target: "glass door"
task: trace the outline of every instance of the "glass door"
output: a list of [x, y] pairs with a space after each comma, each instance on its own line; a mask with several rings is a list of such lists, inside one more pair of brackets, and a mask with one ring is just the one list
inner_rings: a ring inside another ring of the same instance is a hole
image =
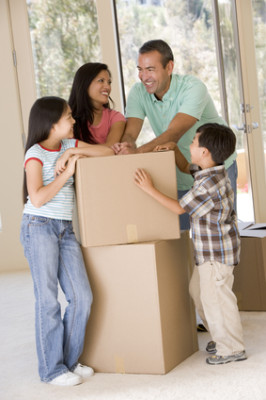
[[227, 121], [236, 134], [237, 140], [237, 163], [238, 169], [237, 192], [237, 211], [239, 220], [246, 221], [254, 221], [254, 212], [253, 201], [248, 148], [247, 137], [247, 122], [246, 113], [247, 109], [244, 101], [244, 97], [242, 81], [243, 78], [240, 60], [239, 37], [236, 21], [236, 11], [233, 2], [229, 0], [218, 0], [217, 16], [218, 22], [217, 28], [220, 48], [222, 55], [221, 66], [223, 69], [223, 83], [224, 99]]
[[266, 65], [265, 61], [266, 49], [266, 43], [265, 39], [266, 31], [266, 0], [252, 0], [254, 33], [255, 49], [258, 82], [259, 96], [259, 100], [261, 112], [261, 128], [263, 141], [264, 159], [264, 163], [266, 168]]
[[[175, 59], [175, 68], [174, 72], [180, 74], [191, 74], [200, 78], [207, 86], [215, 103], [218, 112], [222, 113], [219, 89], [219, 81], [215, 47], [212, 0], [197, 1], [175, 0], [115, 0], [122, 60], [125, 89], [126, 98], [132, 85], [138, 81], [137, 61], [138, 55], [138, 50], [144, 42], [153, 39], [163, 39], [170, 45], [173, 51]], [[140, 145], [154, 138], [154, 135], [150, 128], [147, 120], [145, 120], [143, 128], [137, 144]]]
[[[175, 56], [175, 72], [182, 74], [190, 74], [198, 76], [206, 85], [219, 111], [235, 131], [237, 138], [238, 190], [237, 198], [238, 218], [243, 221], [262, 221], [266, 219], [263, 201], [265, 181], [264, 166], [262, 171], [260, 159], [264, 160], [259, 108], [259, 99], [255, 92], [258, 87], [253, 38], [251, 0], [221, 0], [189, 1], [185, 0], [165, 1], [115, 0], [116, 6], [126, 95], [133, 84], [138, 80], [136, 65], [139, 47], [147, 40], [159, 37], [170, 44]], [[260, 63], [258, 71], [261, 77], [260, 86], [262, 92], [261, 96], [265, 102], [266, 94], [265, 84], [263, 80], [265, 64], [262, 54], [265, 54], [265, 34], [265, 0], [254, 1], [254, 18], [259, 19], [260, 23], [255, 35]], [[148, 126], [139, 139], [141, 144], [152, 139]]]
[[[265, 0], [233, 0], [234, 13], [235, 35], [235, 45], [239, 53], [238, 60], [238, 67], [240, 83], [240, 95], [241, 97], [240, 108], [242, 115], [242, 132], [244, 132], [244, 145], [246, 164], [250, 167], [247, 175], [248, 181], [248, 185], [252, 190], [252, 194], [255, 222], [266, 222], [266, 216], [265, 200], [266, 192], [265, 159], [264, 153], [265, 116], [262, 112], [263, 108], [263, 100], [265, 106], [265, 73], [265, 53], [265, 37], [263, 29], [265, 33], [265, 11], [266, 5]], [[247, 207], [243, 208], [244, 215], [249, 214], [251, 205], [247, 203]]]
[[260, 110], [265, 110], [266, 98], [265, 75], [266, 71], [265, 60], [265, 40], [266, 0], [212, 0], [216, 16], [217, 51], [221, 55], [219, 64], [220, 72], [220, 84], [222, 88], [222, 101], [227, 121], [234, 130], [237, 138], [237, 160], [238, 170], [237, 193], [237, 208], [239, 221], [266, 222], [265, 205], [265, 163], [266, 135], [265, 129], [266, 119], [266, 113], [262, 114]]

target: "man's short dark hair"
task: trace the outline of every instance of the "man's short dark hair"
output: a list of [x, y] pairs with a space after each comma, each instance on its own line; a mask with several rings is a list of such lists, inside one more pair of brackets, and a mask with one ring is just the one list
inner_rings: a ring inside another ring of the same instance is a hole
[[236, 137], [232, 129], [224, 125], [219, 124], [215, 123], [208, 123], [201, 126], [197, 129], [197, 133], [199, 133], [199, 146], [207, 148], [210, 152], [213, 160], [217, 165], [223, 164], [226, 159], [235, 151], [236, 141]]
[[167, 43], [162, 40], [151, 40], [144, 43], [139, 50], [139, 54], [143, 54], [148, 53], [154, 51], [158, 51], [161, 55], [162, 56], [161, 61], [164, 68], [165, 68], [169, 61], [174, 61], [174, 58], [173, 53], [170, 47]]

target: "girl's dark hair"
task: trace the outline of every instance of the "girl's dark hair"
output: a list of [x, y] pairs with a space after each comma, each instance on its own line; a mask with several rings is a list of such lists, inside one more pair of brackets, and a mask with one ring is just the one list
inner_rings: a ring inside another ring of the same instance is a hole
[[173, 53], [170, 47], [165, 41], [159, 39], [157, 40], [151, 40], [144, 43], [139, 50], [139, 54], [143, 54], [155, 51], [159, 52], [161, 55], [161, 62], [164, 69], [169, 62], [170, 61], [174, 61], [174, 58]]
[[[74, 137], [78, 139], [82, 140], [88, 143], [94, 144], [96, 143], [88, 127], [88, 121], [91, 125], [93, 122], [94, 112], [94, 108], [91, 99], [88, 94], [88, 89], [91, 84], [93, 80], [101, 71], [106, 70], [109, 74], [111, 79], [111, 74], [109, 69], [107, 65], [102, 63], [86, 63], [78, 69], [75, 75], [69, 99], [69, 104], [72, 111], [72, 115], [76, 122], [74, 126]], [[110, 108], [109, 100], [104, 106], [106, 108]], [[109, 97], [110, 101], [113, 103], [112, 99]]]
[[[25, 148], [25, 152], [34, 145], [43, 141], [47, 139], [51, 130], [53, 125], [57, 123], [60, 119], [63, 113], [66, 112], [68, 106], [67, 102], [63, 99], [58, 97], [51, 96], [43, 97], [36, 100], [31, 109], [29, 117], [28, 134]], [[24, 169], [23, 196], [24, 203], [26, 203], [28, 194], [26, 180], [26, 174]]]
[[226, 159], [235, 151], [236, 141], [236, 137], [232, 129], [224, 125], [219, 124], [215, 123], [208, 123], [201, 126], [197, 129], [197, 133], [200, 133], [198, 140], [199, 142], [199, 146], [207, 148], [210, 152], [213, 160], [217, 165], [223, 164]]

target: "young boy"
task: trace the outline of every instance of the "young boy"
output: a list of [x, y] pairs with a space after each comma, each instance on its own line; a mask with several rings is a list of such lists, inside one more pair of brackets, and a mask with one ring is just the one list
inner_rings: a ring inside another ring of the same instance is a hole
[[233, 209], [234, 197], [233, 191], [223, 163], [235, 150], [236, 137], [230, 128], [217, 124], [206, 124], [198, 128], [190, 148], [191, 158], [191, 164], [189, 164], [174, 142], [155, 147], [157, 151], [164, 150], [174, 150], [177, 167], [183, 172], [191, 173], [195, 180], [194, 184], [190, 191], [178, 201], [168, 197], [154, 187], [150, 175], [142, 169], [138, 169], [135, 174], [135, 184], [164, 206], [179, 215], [187, 212], [190, 217], [193, 243], [195, 251], [195, 266], [190, 283], [189, 289], [197, 310], [204, 324], [209, 331], [212, 339], [208, 344], [206, 350], [214, 354], [206, 359], [206, 363], [214, 365], [247, 359], [244, 348], [242, 328], [236, 298], [232, 291], [234, 266], [238, 264], [240, 252], [240, 241], [237, 226], [236, 215]]

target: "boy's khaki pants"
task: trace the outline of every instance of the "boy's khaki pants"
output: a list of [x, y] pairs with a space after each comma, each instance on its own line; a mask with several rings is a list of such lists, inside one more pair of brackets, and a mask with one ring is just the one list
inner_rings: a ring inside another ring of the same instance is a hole
[[238, 353], [244, 350], [243, 335], [239, 311], [238, 312], [237, 301], [232, 289], [234, 279], [233, 272], [234, 267], [225, 265], [215, 261], [210, 261], [195, 267], [190, 282], [189, 288], [190, 294], [194, 300], [195, 306], [202, 320], [204, 325], [210, 332], [212, 340], [216, 342], [217, 355], [226, 356]]

